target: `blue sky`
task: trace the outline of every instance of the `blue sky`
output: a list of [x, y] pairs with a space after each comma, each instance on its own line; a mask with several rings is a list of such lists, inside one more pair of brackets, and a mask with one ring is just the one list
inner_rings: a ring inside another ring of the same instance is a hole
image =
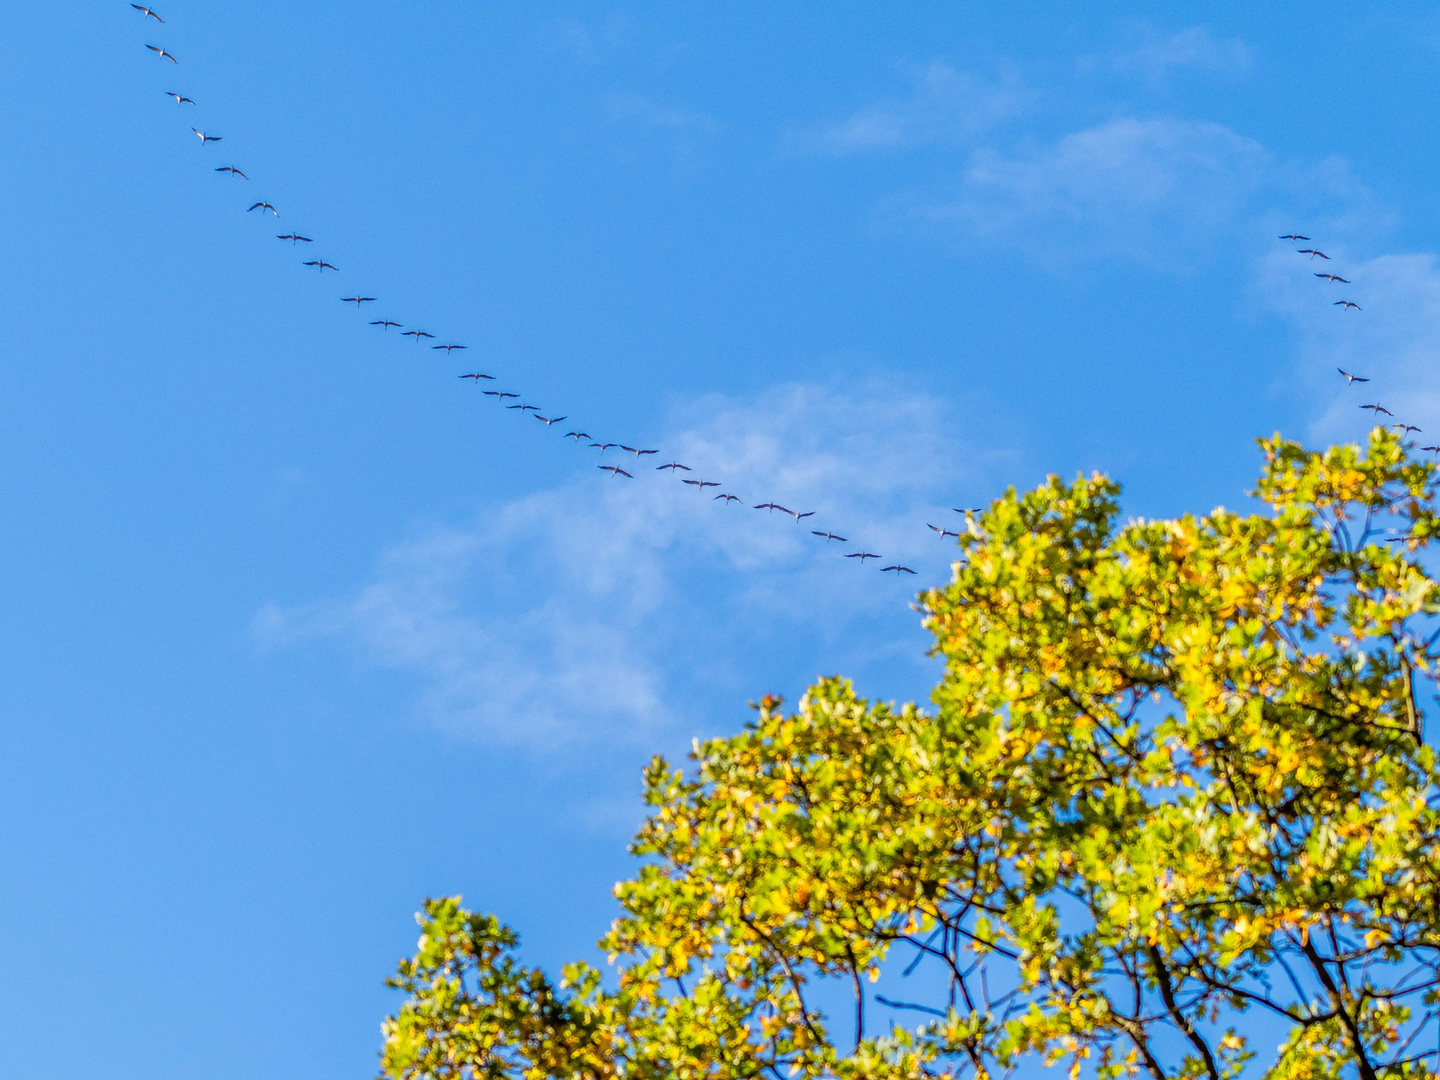
[[[1208, 4], [1203, 12], [1162, 5], [568, 4], [164, 3], [160, 27], [116, 0], [7, 9], [14, 45], [0, 74], [1, 305], [9, 342], [0, 371], [0, 764], [0, 967], [0, 1074], [25, 1078], [354, 1077], [372, 1072], [380, 1019], [396, 1002], [380, 982], [413, 943], [412, 913], [425, 895], [459, 892], [522, 930], [528, 957], [551, 965], [583, 953], [605, 927], [638, 806], [638, 766], [744, 723], [747, 701], [841, 671], [874, 696], [923, 699], [934, 676], [911, 594], [946, 575], [950, 549], [924, 526], [1049, 474], [1101, 468], [1125, 482], [1127, 512], [1148, 517], [1240, 504], [1259, 464], [1253, 438], [1278, 431], [1314, 442], [1360, 437], [1371, 399], [1421, 427], [1440, 425], [1440, 280], [1435, 131], [1440, 21], [1427, 5]], [[817, 511], [812, 521], [917, 569], [914, 580], [858, 568], [787, 518], [719, 504], [646, 467], [611, 482], [555, 430], [497, 408], [455, 375], [478, 368], [603, 438], [660, 448], [747, 498]], [[365, 325], [384, 316], [470, 346], [451, 359]], [[1311, 235], [1352, 286], [1328, 286], [1277, 234]], [[357, 292], [380, 298], [366, 318], [338, 301]], [[292, 228], [315, 238], [312, 252], [273, 239]], [[243, 212], [257, 198], [275, 203], [279, 219]], [[1336, 364], [1374, 379], [1347, 389]], [[190, 125], [224, 138], [202, 148]]]

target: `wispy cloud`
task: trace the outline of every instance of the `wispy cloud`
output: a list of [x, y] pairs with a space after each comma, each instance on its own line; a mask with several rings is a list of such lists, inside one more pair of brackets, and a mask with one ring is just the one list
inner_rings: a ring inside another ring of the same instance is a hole
[[1035, 97], [1012, 70], [994, 79], [959, 70], [938, 61], [911, 73], [910, 93], [859, 110], [843, 120], [807, 133], [802, 141], [825, 152], [841, 155], [968, 139], [991, 129], [1021, 114]]
[[962, 175], [957, 196], [922, 207], [920, 214], [932, 221], [952, 223], [975, 235], [1012, 239], [1050, 254], [1126, 255], [1161, 264], [1174, 261], [1168, 252], [1185, 251], [1190, 255], [1221, 225], [1234, 221], [1266, 183], [1271, 157], [1259, 144], [1219, 124], [1169, 119], [1145, 120], [1122, 118], [1070, 134], [1027, 153], [1007, 154], [992, 150], [977, 152]]
[[658, 103], [643, 95], [633, 93], [613, 94], [608, 100], [609, 111], [616, 119], [631, 122], [644, 127], [675, 131], [711, 130], [717, 126], [715, 119], [707, 114], [679, 105]]
[[[814, 386], [787, 386], [746, 401], [713, 396], [672, 417], [664, 446], [692, 470], [674, 477], [648, 460], [631, 480], [579, 475], [559, 487], [514, 501], [467, 529], [435, 532], [385, 553], [371, 580], [348, 595], [292, 606], [270, 605], [257, 617], [257, 632], [272, 646], [326, 637], [350, 643], [364, 662], [412, 672], [419, 684], [418, 710], [429, 723], [461, 736], [551, 752], [589, 743], [653, 743], [657, 733], [674, 728], [699, 687], [755, 692], [750, 670], [757, 655], [808, 640], [817, 643], [829, 665], [889, 647], [858, 628], [902, 615], [915, 589], [943, 578], [952, 552], [924, 524], [956, 516], [948, 508], [985, 490], [997, 454], [956, 440], [951, 409], [931, 398], [864, 387], [857, 395]], [[921, 572], [901, 580], [841, 556], [862, 546]], [[751, 508], [771, 500], [814, 516], [803, 521]], [[678, 478], [725, 480], [724, 487], [697, 492]], [[811, 528], [839, 532], [854, 542], [843, 546], [813, 537]], [[734, 491], [741, 504], [717, 502], [716, 491]]]
[[1137, 74], [1153, 82], [1158, 82], [1177, 71], [1186, 70], [1234, 76], [1248, 70], [1251, 65], [1250, 51], [1242, 40], [1235, 38], [1218, 38], [1206, 27], [1196, 26], [1165, 37], [1147, 30], [1144, 42], [1133, 48], [1117, 50], [1103, 57], [1085, 57], [1077, 64], [1082, 72], [1102, 69], [1123, 74]]

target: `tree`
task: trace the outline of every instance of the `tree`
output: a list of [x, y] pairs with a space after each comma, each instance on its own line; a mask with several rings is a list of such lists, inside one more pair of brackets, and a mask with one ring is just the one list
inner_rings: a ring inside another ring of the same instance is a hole
[[[1118, 523], [1117, 485], [1098, 475], [999, 498], [962, 538], [952, 582], [921, 597], [945, 670], [930, 710], [865, 701], [841, 678], [820, 680], [789, 714], [770, 696], [742, 734], [698, 745], [688, 773], [656, 759], [645, 773], [650, 815], [633, 845], [640, 872], [615, 888], [624, 912], [602, 942], [615, 973], [575, 963], [557, 979], [519, 964], [514, 933], [447, 898], [426, 903], [419, 951], [391, 982], [411, 996], [385, 1027], [383, 1074], [396, 1080], [484, 1077], [998, 1077], [1019, 1066], [1069, 1064], [1069, 1076], [1315, 1078], [1437, 1076], [1437, 979], [1440, 975], [1440, 780], [1424, 732], [1420, 682], [1434, 678], [1440, 591], [1422, 559], [1438, 530], [1433, 468], [1380, 428], [1367, 444], [1312, 452], [1277, 437], [1265, 442], [1258, 512]], [[850, 1005], [825, 1011], [843, 987]]]

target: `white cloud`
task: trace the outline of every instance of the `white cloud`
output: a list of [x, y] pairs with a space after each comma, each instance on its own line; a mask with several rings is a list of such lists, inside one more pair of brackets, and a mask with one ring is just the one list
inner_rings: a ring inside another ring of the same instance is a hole
[[[820, 645], [830, 671], [861, 653], [891, 648], [860, 631], [900, 613], [913, 628], [916, 618], [905, 609], [916, 589], [944, 580], [953, 551], [924, 525], [955, 516], [948, 507], [981, 490], [995, 457], [956, 441], [942, 404], [928, 397], [897, 395], [876, 385], [850, 394], [813, 386], [784, 386], [745, 401], [713, 396], [672, 417], [663, 445], [693, 471], [676, 475], [656, 470], [659, 456], [631, 468], [635, 479], [597, 477], [585, 448], [583, 472], [554, 489], [513, 501], [465, 530], [436, 532], [385, 553], [371, 581], [349, 595], [297, 606], [270, 605], [257, 619], [257, 631], [271, 645], [331, 637], [355, 645], [364, 661], [411, 672], [421, 684], [419, 710], [429, 722], [460, 736], [551, 752], [591, 741], [653, 744], [657, 733], [673, 727], [698, 686], [755, 693], [748, 669], [755, 656], [803, 639]], [[920, 571], [902, 580], [841, 556], [862, 547]], [[754, 510], [753, 504], [772, 500], [815, 516], [798, 523], [785, 514]], [[725, 480], [725, 486], [700, 492], [680, 483], [680, 478]], [[842, 532], [853, 544], [826, 544], [810, 528]], [[734, 491], [744, 503], [716, 502], [715, 491]]]
[[978, 151], [962, 175], [958, 196], [926, 205], [918, 212], [929, 220], [956, 224], [972, 235], [1016, 241], [1052, 255], [1125, 255], [1162, 265], [1196, 257], [1197, 246], [1250, 210], [1252, 202], [1270, 180], [1271, 158], [1259, 144], [1219, 124], [1178, 120], [1121, 118], [1071, 134], [1026, 153], [1006, 154], [991, 150]]
[[[1244, 42], [1236, 38], [1217, 38], [1206, 27], [1194, 27], [1164, 38], [1152, 38], [1136, 48], [1111, 54], [1103, 66], [1119, 72], [1135, 72], [1152, 81], [1160, 81], [1177, 69], [1198, 69], [1220, 74], [1236, 74], [1247, 70], [1251, 63], [1250, 53]], [[1081, 70], [1102, 66], [1095, 61], [1087, 59], [1081, 62]]]
[[712, 130], [717, 126], [714, 118], [683, 106], [660, 104], [642, 95], [630, 93], [612, 95], [608, 100], [609, 111], [616, 119], [635, 123], [644, 127], [673, 131], [692, 130]]
[[883, 102], [858, 111], [842, 121], [813, 132], [805, 141], [824, 151], [838, 155], [897, 148], [972, 137], [989, 130], [1020, 114], [1035, 97], [1012, 71], [992, 80], [936, 62], [912, 74], [912, 90], [907, 96]]

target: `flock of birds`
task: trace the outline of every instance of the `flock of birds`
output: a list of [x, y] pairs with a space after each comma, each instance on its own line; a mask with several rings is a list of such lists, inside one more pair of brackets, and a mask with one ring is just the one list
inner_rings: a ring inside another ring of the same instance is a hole
[[[1394, 414], [1378, 402], [1358, 406], [1361, 410], [1370, 412], [1377, 423], [1382, 415], [1394, 421]], [[1350, 280], [1332, 272], [1312, 272], [1314, 277], [1331, 284], [1352, 285]], [[1317, 258], [1330, 262], [1330, 256], [1313, 247], [1297, 248], [1296, 253], [1307, 257], [1311, 261]], [[1367, 383], [1372, 380], [1337, 367], [1338, 372], [1350, 386]], [[1399, 422], [1390, 425], [1401, 432], [1402, 436], [1423, 433], [1421, 428], [1411, 424]], [[1294, 244], [1314, 242], [1308, 237], [1294, 232], [1277, 238]], [[1361, 311], [1359, 305], [1347, 299], [1332, 301], [1332, 306], [1340, 307], [1344, 311]], [[1424, 452], [1440, 455], [1440, 445], [1432, 445], [1419, 448]], [[1388, 542], [1399, 542], [1409, 539], [1408, 535], [1391, 538]]]
[[[566, 430], [562, 436], [603, 456], [612, 449], [636, 457], [632, 468], [648, 467], [648, 459], [659, 454], [658, 450], [601, 440], [582, 430]], [[522, 417], [528, 413], [548, 429], [568, 419], [568, 415], [543, 416], [539, 406], [522, 402], [520, 393], [491, 387], [481, 391], [501, 407], [517, 412]], [[368, 324], [386, 332], [396, 330], [419, 346], [435, 340], [430, 349], [451, 354], [468, 349], [464, 344], [438, 341], [433, 334], [388, 318], [370, 320]], [[752, 505], [733, 493], [721, 491], [710, 497], [725, 506], [740, 505], [772, 515], [779, 511], [801, 525], [816, 515], [814, 511], [795, 511], [771, 500]], [[677, 460], [654, 466], [656, 471], [668, 473], [703, 496], [723, 484], [718, 480], [679, 475], [695, 471]], [[829, 546], [831, 542], [848, 545], [852, 541], [831, 529], [810, 529], [811, 534]], [[613, 480], [624, 478], [632, 481], [635, 474], [620, 466], [603, 461], [596, 466]], [[326, 271], [339, 272], [339, 267], [323, 258], [301, 260], [303, 265], [323, 275]], [[870, 560], [884, 561], [882, 555], [866, 550], [854, 550], [843, 555], [863, 566]], [[165, 20], [151, 7], [133, 3], [129, 4], [145, 20], [164, 26]], [[294, 247], [315, 243], [314, 238], [292, 231], [276, 236]], [[247, 174], [232, 163], [215, 167], [214, 171], [235, 180], [250, 180]], [[147, 43], [144, 47], [160, 59], [180, 67], [179, 59], [162, 46]], [[358, 311], [377, 301], [377, 297], [357, 294], [340, 298], [342, 303], [354, 304]], [[267, 200], [253, 202], [246, 211], [279, 217], [279, 210]], [[480, 370], [459, 375], [479, 386], [497, 381], [495, 376]], [[916, 575], [915, 569], [898, 562], [888, 562], [878, 568], [884, 573]], [[186, 105], [198, 107], [194, 99], [174, 90], [162, 92], [183, 109]], [[190, 127], [202, 146], [223, 141], [223, 137]], [[960, 537], [960, 531], [926, 523], [941, 540]], [[982, 508], [952, 508], [968, 520]]]
[[[659, 455], [659, 450], [600, 440], [584, 430], [567, 430], [563, 436], [598, 452], [601, 457], [612, 450], [635, 455], [634, 469], [648, 465], [647, 458]], [[545, 416], [538, 406], [520, 401], [520, 393], [491, 387], [482, 391], [499, 406], [523, 415], [530, 414], [548, 429], [568, 419], [568, 415]], [[770, 514], [777, 512], [790, 516], [798, 525], [815, 516], [815, 511], [796, 511], [772, 501], [749, 504], [733, 493], [721, 491], [710, 497], [726, 506], [737, 504]], [[722, 485], [720, 481], [679, 475], [694, 472], [689, 466], [674, 460], [655, 466], [656, 471], [667, 472], [702, 495]], [[436, 339], [434, 334], [382, 317], [368, 322], [386, 333], [393, 329], [419, 346]], [[596, 467], [613, 479], [634, 479], [634, 474], [619, 465], [603, 462]], [[811, 529], [811, 534], [826, 543], [850, 544], [850, 539], [829, 529]], [[320, 273], [340, 271], [336, 265], [322, 258], [302, 260], [302, 265]], [[130, 6], [145, 20], [161, 25], [166, 21], [151, 7], [131, 2]], [[276, 238], [293, 246], [313, 244], [315, 239], [292, 230]], [[144, 47], [160, 59], [179, 67], [179, 58], [161, 46], [147, 43]], [[357, 294], [340, 298], [342, 303], [354, 304], [358, 311], [377, 301], [377, 297]], [[473, 370], [458, 377], [479, 385], [496, 382], [495, 375]], [[216, 166], [214, 171], [234, 179], [249, 181], [248, 175], [234, 164]], [[863, 549], [844, 554], [863, 566], [869, 560], [883, 561], [881, 555]], [[444, 351], [448, 357], [468, 347], [462, 343], [438, 342], [430, 345], [432, 351]], [[279, 216], [278, 208], [262, 199], [251, 204], [246, 211]], [[1329, 271], [1313, 273], [1315, 277], [1331, 284], [1350, 285], [1350, 280]], [[182, 109], [187, 105], [199, 107], [194, 99], [176, 91], [163, 91]], [[202, 146], [223, 141], [223, 137], [190, 127]], [[960, 537], [960, 531], [927, 523], [927, 527], [941, 539]], [[880, 567], [881, 572], [915, 575], [916, 570], [897, 562]], [[1379, 403], [1360, 405], [1378, 420], [1382, 415], [1393, 419], [1393, 414]], [[1297, 254], [1330, 262], [1330, 256], [1313, 247], [1297, 248]], [[1360, 306], [1347, 298], [1332, 302], [1343, 311], [1361, 311]], [[1296, 244], [1313, 242], [1308, 237], [1293, 232], [1278, 238]], [[1370, 382], [1368, 378], [1338, 369], [1350, 385]], [[968, 521], [980, 508], [952, 508]], [[1410, 424], [1395, 424], [1407, 434], [1422, 430]], [[1426, 446], [1422, 450], [1440, 454], [1440, 446]]]

